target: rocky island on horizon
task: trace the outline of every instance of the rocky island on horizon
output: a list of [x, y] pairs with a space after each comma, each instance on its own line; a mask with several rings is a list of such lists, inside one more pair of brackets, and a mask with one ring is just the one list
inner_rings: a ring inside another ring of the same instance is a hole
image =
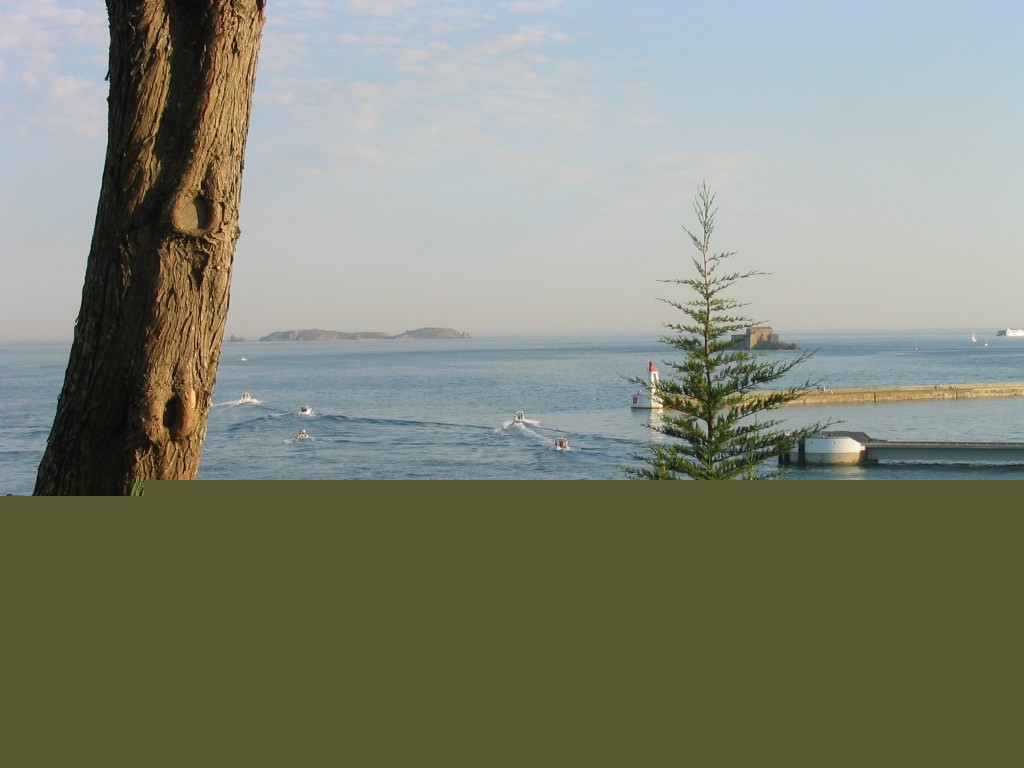
[[377, 339], [398, 340], [427, 339], [468, 339], [472, 337], [467, 333], [448, 328], [429, 327], [412, 330], [408, 330], [400, 334], [392, 335], [382, 332], [348, 332], [314, 329], [283, 331], [275, 332], [261, 338], [260, 341], [320, 341]]
[[733, 334], [732, 339], [733, 347], [738, 349], [762, 351], [779, 350], [796, 350], [800, 347], [794, 343], [788, 343], [781, 340], [772, 327], [766, 326], [750, 326], [744, 334]]

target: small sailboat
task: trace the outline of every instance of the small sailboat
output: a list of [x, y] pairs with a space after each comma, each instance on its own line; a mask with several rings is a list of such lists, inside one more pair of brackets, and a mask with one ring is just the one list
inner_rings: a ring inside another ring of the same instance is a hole
[[976, 333], [972, 331], [971, 338], [972, 343], [976, 343], [978, 339]]

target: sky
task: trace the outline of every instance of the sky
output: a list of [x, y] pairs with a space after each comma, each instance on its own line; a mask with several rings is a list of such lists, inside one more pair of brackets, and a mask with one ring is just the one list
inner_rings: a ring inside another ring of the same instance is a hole
[[[730, 295], [748, 304], [743, 313], [786, 336], [794, 330], [1024, 327], [1024, 89], [1024, 3], [1013, 1], [529, 0], [268, 0], [247, 149], [227, 333], [248, 338], [299, 328], [396, 333], [425, 326], [449, 327], [475, 335], [661, 333], [684, 317], [663, 300], [686, 302], [694, 295], [671, 281], [695, 276], [687, 229], [697, 228], [692, 199], [702, 181], [717, 195], [713, 250], [734, 252], [729, 267], [768, 273], [739, 283]], [[108, 21], [101, 0], [0, 0], [0, 341], [70, 340], [78, 312], [106, 145]]]

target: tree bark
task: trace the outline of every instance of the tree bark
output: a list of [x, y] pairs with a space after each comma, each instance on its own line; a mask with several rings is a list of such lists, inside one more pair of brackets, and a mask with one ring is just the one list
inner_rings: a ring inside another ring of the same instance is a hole
[[125, 495], [139, 479], [195, 479], [198, 471], [228, 309], [231, 271], [237, 237], [243, 161], [264, 18], [264, 0], [107, 0], [111, 40], [109, 61], [108, 144], [96, 219], [72, 349], [50, 436], [37, 474], [36, 495]]

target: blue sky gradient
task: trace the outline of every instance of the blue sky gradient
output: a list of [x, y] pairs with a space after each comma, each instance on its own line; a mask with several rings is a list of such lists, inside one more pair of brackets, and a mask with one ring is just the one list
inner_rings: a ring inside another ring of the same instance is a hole
[[[702, 179], [718, 194], [717, 250], [736, 251], [735, 269], [770, 272], [738, 286], [750, 317], [786, 330], [850, 328], [994, 328], [1023, 325], [1024, 106], [1019, 81], [1024, 59], [1024, 2], [866, 2], [535, 0], [484, 2], [465, 0], [269, 0], [247, 154], [228, 331], [249, 338], [296, 327], [397, 332], [423, 326], [447, 326], [475, 334], [652, 332], [678, 318], [659, 298], [690, 298], [662, 280], [693, 275], [685, 227], [696, 227], [691, 200]], [[0, 140], [2, 263], [0, 341], [70, 339], [77, 313], [105, 152], [108, 34], [105, 7], [97, 0], [6, 0], [0, 4]]]

